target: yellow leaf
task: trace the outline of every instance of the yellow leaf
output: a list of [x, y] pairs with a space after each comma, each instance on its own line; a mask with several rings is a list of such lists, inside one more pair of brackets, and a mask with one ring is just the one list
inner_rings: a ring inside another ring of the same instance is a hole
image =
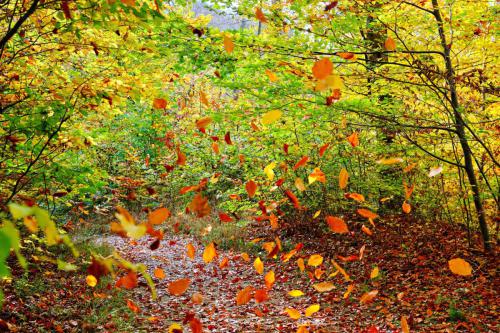
[[298, 190], [301, 191], [301, 192], [306, 190], [306, 188], [302, 179], [300, 178], [296, 178], [295, 181], [295, 185]]
[[370, 277], [370, 279], [374, 279], [378, 277], [379, 275], [379, 269], [378, 267], [374, 267], [371, 272]]
[[316, 211], [312, 218], [314, 219], [318, 217], [321, 213], [321, 210], [317, 210], [319, 211]]
[[341, 189], [345, 189], [347, 186], [349, 175], [346, 169], [344, 168], [343, 167], [339, 174], [339, 186]]
[[381, 159], [376, 162], [378, 164], [386, 165], [390, 165], [398, 163], [402, 163], [403, 161], [403, 159], [398, 157], [394, 157], [390, 158], [387, 158]]
[[315, 267], [316, 267], [322, 264], [323, 262], [323, 258], [322, 256], [318, 254], [313, 254], [315, 255], [311, 255], [308, 260], [308, 265]]
[[254, 262], [254, 267], [258, 274], [263, 274], [264, 269], [264, 265], [260, 258], [261, 257], [257, 257]]
[[267, 273], [266, 274], [264, 278], [266, 286], [270, 289], [274, 283], [275, 281], [275, 274], [272, 270]]
[[296, 332], [297, 333], [309, 333], [308, 326], [304, 325], [300, 325], [302, 326], [299, 326]]
[[318, 181], [324, 183], [326, 182], [326, 178], [324, 173], [318, 168], [315, 168], [313, 172], [308, 176], [308, 181], [310, 185], [316, 181]]
[[354, 284], [350, 284], [347, 288], [347, 289], [343, 296], [344, 299], [347, 299], [352, 291], [353, 291], [355, 286]]
[[298, 320], [301, 316], [300, 312], [298, 310], [291, 308], [286, 308], [284, 311], [288, 314], [291, 319]]
[[168, 333], [182, 333], [183, 331], [183, 329], [181, 325], [177, 323], [174, 323], [170, 325], [168, 329]]
[[263, 125], [268, 125], [273, 123], [279, 119], [280, 119], [283, 113], [279, 110], [273, 110], [264, 114], [261, 121]]
[[88, 275], [86, 278], [86, 282], [88, 286], [93, 287], [95, 287], [97, 285], [97, 281], [96, 277], [92, 275]]
[[470, 264], [466, 261], [463, 259], [459, 258], [455, 258], [448, 261], [449, 268], [452, 272], [452, 273], [463, 276], [468, 276], [472, 275], [472, 268]]
[[234, 44], [230, 36], [228, 35], [224, 35], [224, 41], [223, 39], [224, 47], [225, 49], [228, 54], [232, 53], [234, 49]]
[[288, 291], [288, 295], [292, 297], [299, 297], [304, 295], [304, 293], [302, 291], [298, 290], [293, 290], [289, 292]]
[[204, 250], [203, 255], [203, 259], [205, 263], [209, 263], [215, 258], [216, 254], [216, 250], [214, 244], [215, 243], [210, 243]]
[[401, 328], [403, 333], [410, 333], [410, 328], [406, 318], [406, 316], [402, 316], [401, 319]]
[[310, 317], [308, 316], [312, 316], [312, 315], [320, 310], [320, 305], [318, 304], [313, 304], [306, 308], [305, 312], [305, 316]]
[[269, 164], [264, 168], [264, 173], [267, 175], [268, 179], [272, 181], [274, 178], [275, 174], [273, 170], [276, 166], [276, 164], [277, 163], [273, 162]]
[[118, 213], [114, 214], [120, 222], [121, 226], [126, 233], [127, 236], [131, 238], [138, 239], [146, 234], [147, 228], [145, 224], [136, 225], [135, 221], [128, 211], [120, 207], [117, 207]]
[[327, 292], [332, 290], [336, 287], [330, 282], [321, 282], [313, 285], [313, 287], [316, 291], [321, 292]]
[[326, 85], [331, 89], [342, 89], [343, 87], [343, 81], [341, 77], [337, 75], [329, 75], [326, 79]]

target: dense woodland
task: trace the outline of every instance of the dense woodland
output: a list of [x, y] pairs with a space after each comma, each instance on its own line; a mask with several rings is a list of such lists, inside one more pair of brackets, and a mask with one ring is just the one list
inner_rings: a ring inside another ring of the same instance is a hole
[[[0, 321], [0, 331], [29, 332], [498, 332], [498, 230], [500, 222], [500, 118], [498, 76], [498, 1], [477, 0], [197, 1], [127, 0], [1, 0], [0, 5]], [[205, 6], [204, 15], [192, 10]]]

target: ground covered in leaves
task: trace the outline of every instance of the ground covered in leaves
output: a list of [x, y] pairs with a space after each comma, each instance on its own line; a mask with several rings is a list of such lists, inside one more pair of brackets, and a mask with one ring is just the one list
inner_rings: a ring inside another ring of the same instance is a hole
[[[499, 329], [497, 321], [498, 293], [497, 260], [494, 255], [486, 255], [467, 246], [464, 233], [458, 227], [445, 224], [425, 225], [416, 221], [405, 220], [394, 223], [379, 222], [373, 235], [369, 237], [362, 233], [338, 236], [312, 229], [294, 236], [294, 244], [282, 238], [283, 248], [276, 258], [269, 258], [262, 245], [273, 240], [274, 236], [267, 226], [257, 224], [249, 227], [248, 240], [251, 244], [246, 252], [218, 249], [216, 259], [207, 265], [202, 258], [204, 246], [192, 237], [173, 233], [166, 234], [156, 250], [150, 250], [154, 239], [143, 238], [136, 243], [113, 235], [95, 239], [96, 243], [112, 245], [124, 257], [133, 261], [145, 263], [156, 284], [159, 299], [153, 300], [146, 283], [140, 277], [138, 287], [130, 290], [116, 289], [113, 280], [105, 278], [93, 289], [85, 283], [85, 273], [69, 273], [32, 271], [17, 282], [6, 289], [6, 302], [1, 317], [1, 327], [9, 331], [64, 332], [165, 332], [174, 321], [190, 333], [190, 323], [195, 317], [206, 332], [294, 332], [302, 325], [312, 332], [402, 332], [401, 318], [404, 317], [411, 332], [495, 332]], [[448, 260], [456, 257], [464, 258], [473, 265], [473, 275], [469, 277], [456, 276], [448, 269]], [[248, 286], [253, 288], [252, 294], [259, 290], [266, 290], [265, 294], [242, 305], [237, 305], [237, 295]], [[172, 296], [168, 289], [170, 282], [186, 278], [191, 280], [187, 291], [178, 296]], [[323, 263], [315, 267], [308, 265], [309, 259], [314, 253], [323, 256]], [[271, 270], [275, 272], [275, 281], [270, 288], [266, 288], [264, 275]], [[363, 295], [374, 290], [379, 292], [371, 302], [359, 302]], [[263, 260], [263, 274], [259, 274], [254, 267], [254, 260], [258, 256]], [[302, 247], [289, 261], [283, 263], [283, 253]], [[314, 286], [325, 281], [332, 282], [327, 291], [319, 292]], [[310, 316], [305, 316], [306, 308], [317, 303], [321, 308]], [[300, 319], [294, 319], [286, 312], [287, 308], [298, 310]], [[187, 255], [187, 244], [192, 244], [195, 250], [194, 260]], [[293, 290], [300, 290], [305, 294], [295, 298], [288, 294]], [[302, 272], [296, 261], [300, 258], [304, 258], [305, 268]], [[345, 270], [345, 275], [333, 265], [332, 259]], [[375, 267], [379, 270], [376, 278], [370, 277]], [[226, 257], [227, 266], [219, 267]]]

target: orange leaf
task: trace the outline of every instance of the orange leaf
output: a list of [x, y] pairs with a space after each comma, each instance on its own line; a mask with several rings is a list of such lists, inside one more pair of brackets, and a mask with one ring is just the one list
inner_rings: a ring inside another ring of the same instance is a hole
[[229, 263], [229, 259], [226, 257], [224, 257], [221, 261], [219, 265], [219, 268], [222, 269], [228, 266]]
[[326, 216], [326, 221], [331, 231], [337, 233], [341, 233], [341, 234], [349, 232], [348, 227], [344, 221], [340, 218], [331, 216]]
[[269, 70], [267, 68], [265, 72], [271, 82], [275, 82], [278, 81], [278, 78], [276, 74]]
[[300, 312], [298, 310], [291, 308], [286, 308], [284, 311], [288, 314], [291, 319], [298, 320], [301, 316]]
[[390, 37], [388, 37], [385, 41], [384, 45], [386, 50], [389, 51], [395, 51], [396, 49], [396, 44], [395, 40]]
[[322, 157], [328, 148], [329, 147], [329, 143], [326, 144], [320, 147], [319, 152], [319, 156]]
[[195, 255], [195, 246], [194, 248], [193, 244], [189, 243], [189, 245], [188, 243], [186, 247], [187, 249], [187, 256], [192, 259], [194, 259]]
[[209, 102], [206, 95], [203, 91], [200, 91], [200, 102], [206, 106], [209, 106]]
[[266, 285], [269, 290], [275, 282], [275, 274], [272, 270], [267, 273], [266, 274], [264, 278], [265, 282]]
[[300, 271], [303, 272], [305, 270], [305, 266], [304, 261], [302, 258], [298, 258], [300, 259], [297, 259], [297, 266], [298, 266]]
[[252, 180], [250, 180], [246, 183], [245, 188], [248, 194], [249, 198], [251, 198], [254, 196], [257, 189], [257, 184]]
[[164, 279], [166, 277], [165, 273], [162, 268], [161, 270], [161, 268], [159, 268], [159, 267], [154, 270], [154, 276], [159, 279]]
[[322, 264], [323, 260], [323, 258], [321, 255], [317, 254], [314, 254], [309, 257], [308, 262], [307, 264], [310, 266], [316, 267]]
[[193, 303], [198, 304], [202, 304], [203, 302], [203, 295], [199, 293], [195, 293], [193, 294], [191, 300], [192, 298]]
[[347, 139], [349, 143], [350, 143], [352, 147], [355, 147], [359, 145], [359, 141], [358, 134], [357, 132], [353, 132]]
[[326, 181], [326, 177], [324, 173], [318, 168], [315, 168], [313, 172], [308, 176], [308, 181], [310, 185], [316, 181], [320, 181], [318, 182], [325, 183]]
[[463, 259], [459, 258], [455, 258], [448, 261], [448, 265], [450, 270], [455, 274], [463, 276], [468, 276], [472, 275], [472, 268], [470, 264], [466, 261]]
[[242, 305], [247, 304], [252, 298], [254, 289], [252, 286], [248, 286], [238, 292], [236, 298], [236, 304], [238, 305]]
[[323, 59], [316, 61], [312, 68], [312, 72], [314, 77], [319, 80], [326, 79], [333, 71], [333, 65], [329, 59], [327, 58], [323, 58]]
[[262, 8], [257, 7], [255, 11], [255, 15], [258, 20], [262, 23], [267, 23], [267, 19], [261, 9]]
[[256, 302], [259, 303], [261, 303], [267, 300], [269, 297], [266, 289], [258, 289], [260, 290], [256, 290], [255, 293], [254, 297]]
[[374, 219], [378, 217], [378, 215], [370, 211], [371, 210], [361, 208], [357, 210], [358, 214], [362, 216], [363, 217], [370, 219]]
[[207, 216], [210, 212], [210, 207], [208, 203], [208, 199], [202, 196], [201, 193], [197, 193], [194, 197], [190, 204], [188, 206], [191, 211], [196, 213], [197, 217], [202, 217]]
[[153, 108], [158, 109], [165, 109], [167, 106], [167, 101], [164, 99], [159, 98], [155, 98], [153, 102]]
[[405, 201], [404, 202], [402, 205], [402, 209], [404, 213], [409, 214], [411, 211], [411, 205], [409, 204]]
[[194, 333], [202, 333], [203, 331], [203, 330], [202, 324], [199, 319], [195, 318], [192, 318], [189, 323], [190, 323], [191, 332]]
[[176, 149], [177, 155], [177, 159], [176, 164], [179, 165], [185, 165], [186, 163], [186, 155], [182, 152], [181, 152], [179, 148]]
[[189, 287], [191, 282], [191, 280], [187, 278], [183, 278], [169, 283], [168, 285], [168, 289], [169, 293], [175, 296], [179, 296], [185, 293]]
[[362, 225], [362, 228], [361, 228], [364, 233], [370, 236], [374, 233], [369, 229], [369, 228], [364, 225]]
[[337, 52], [336, 55], [346, 60], [355, 61], [356, 59], [356, 55], [354, 53], [348, 52]]
[[120, 278], [116, 283], [116, 287], [122, 287], [126, 289], [131, 289], [135, 288], [138, 284], [137, 274], [133, 271], [129, 271], [126, 275]]
[[212, 145], [212, 150], [213, 150], [215, 154], [220, 154], [219, 146], [217, 142], [213, 142]]
[[230, 216], [222, 212], [218, 212], [220, 213], [218, 214], [221, 221], [224, 222], [229, 223], [227, 222], [232, 222], [233, 220]]
[[138, 306], [132, 301], [129, 299], [127, 299], [126, 304], [127, 302], [127, 307], [132, 311], [135, 313], [138, 313], [140, 310]]
[[293, 169], [294, 171], [301, 167], [306, 165], [306, 164], [309, 159], [309, 157], [307, 156], [302, 157], [294, 166]]
[[196, 126], [199, 130], [204, 129], [212, 122], [212, 118], [210, 117], [205, 117], [196, 121]]
[[300, 209], [300, 204], [297, 198], [290, 190], [286, 190], [285, 193], [285, 194], [288, 198], [293, 204], [296, 209]]
[[360, 303], [365, 304], [371, 303], [377, 295], [378, 294], [378, 290], [373, 290], [369, 292], [363, 294], [360, 299]]
[[148, 220], [150, 224], [157, 225], [162, 223], [171, 215], [170, 211], [166, 208], [159, 208], [154, 211], [148, 215]]
[[339, 174], [339, 186], [341, 189], [345, 189], [347, 186], [349, 175], [346, 169], [344, 168], [342, 168]]
[[330, 282], [320, 282], [322, 283], [317, 283], [313, 285], [313, 287], [316, 291], [321, 292], [326, 292], [330, 291], [336, 287]]
[[402, 316], [401, 319], [401, 327], [402, 333], [410, 333], [410, 329], [409, 325], [405, 316]]
[[365, 200], [364, 196], [362, 194], [354, 193], [348, 193], [347, 192], [346, 197], [354, 200], [358, 202], [364, 202]]
[[227, 53], [229, 54], [233, 52], [234, 48], [234, 44], [230, 36], [226, 35], [224, 35], [224, 39], [223, 41], [224, 47]]
[[215, 257], [217, 255], [215, 247], [213, 242], [206, 247], [203, 253], [203, 259], [205, 263], [210, 263]]

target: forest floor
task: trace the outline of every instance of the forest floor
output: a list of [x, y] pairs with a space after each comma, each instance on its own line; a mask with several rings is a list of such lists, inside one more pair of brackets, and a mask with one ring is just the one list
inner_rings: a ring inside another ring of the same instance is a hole
[[[294, 235], [293, 240], [304, 244], [303, 249], [287, 263], [272, 259], [264, 259], [265, 270], [274, 269], [277, 279], [269, 293], [269, 299], [259, 305], [253, 300], [237, 307], [235, 299], [238, 292], [249, 285], [261, 290], [264, 285], [263, 276], [256, 273], [253, 263], [256, 253], [250, 253], [250, 260], [246, 261], [240, 252], [218, 249], [218, 257], [211, 264], [205, 264], [201, 257], [203, 246], [195, 239], [187, 235], [167, 233], [159, 248], [153, 251], [149, 248], [154, 239], [143, 239], [136, 242], [109, 235], [96, 238], [95, 242], [109, 244], [128, 260], [145, 263], [152, 275], [155, 268], [162, 268], [166, 276], [163, 280], [154, 277], [159, 298], [154, 301], [144, 280], [139, 279], [139, 287], [129, 291], [111, 287], [115, 281], [102, 282], [94, 290], [85, 284], [85, 273], [65, 273], [54, 270], [44, 273], [33, 271], [23, 277], [25, 285], [14, 284], [6, 289], [6, 303], [0, 317], [0, 329], [22, 332], [165, 332], [172, 322], [184, 323], [194, 316], [200, 320], [205, 332], [295, 332], [301, 324], [309, 326], [309, 332], [401, 332], [401, 317], [405, 316], [412, 332], [498, 332], [499, 281], [497, 276], [498, 258], [494, 255], [484, 255], [477, 247], [470, 250], [465, 239], [466, 234], [461, 228], [443, 223], [430, 226], [407, 220], [389, 224], [380, 222], [373, 236], [357, 233], [349, 236], [304, 232]], [[348, 273], [352, 280], [349, 284], [341, 274], [329, 279], [336, 286], [332, 291], [320, 293], [312, 288], [312, 284], [326, 280], [327, 273], [318, 281], [297, 268], [296, 259], [302, 257], [306, 262], [310, 254], [321, 254], [326, 259], [335, 259]], [[471, 277], [452, 275], [446, 261], [456, 257], [464, 258], [473, 265], [474, 271]], [[192, 281], [187, 292], [180, 296], [171, 296], [167, 290], [168, 282], [187, 277]], [[320, 311], [311, 316], [293, 320], [283, 310], [288, 307], [296, 309], [303, 314], [306, 307], [316, 303], [321, 305]], [[271, 233], [267, 227], [254, 224], [247, 236], [269, 238]], [[362, 294], [371, 290], [379, 290], [378, 295], [371, 304], [360, 304], [359, 300]], [[190, 242], [196, 247], [196, 256], [192, 261], [186, 254], [186, 246]], [[287, 293], [295, 288], [305, 292], [303, 297], [292, 298]], [[128, 298], [140, 309], [136, 314], [130, 311], [125, 304]], [[370, 279], [370, 272], [377, 265], [381, 272], [377, 279]], [[192, 299], [193, 292], [203, 295], [203, 302], [197, 305]], [[221, 270], [217, 264], [227, 256], [230, 264]], [[351, 282], [356, 286], [347, 298], [342, 297]], [[362, 259], [357, 258], [363, 244], [366, 248]], [[189, 330], [189, 324], [184, 324], [185, 332]]]

